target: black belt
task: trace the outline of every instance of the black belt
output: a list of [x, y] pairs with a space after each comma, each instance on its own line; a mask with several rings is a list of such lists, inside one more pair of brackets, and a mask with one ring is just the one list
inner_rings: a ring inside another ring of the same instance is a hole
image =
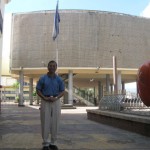
[[49, 96], [56, 97], [59, 95], [52, 95], [54, 96], [50, 95], [43, 95], [46, 97], [51, 97]]

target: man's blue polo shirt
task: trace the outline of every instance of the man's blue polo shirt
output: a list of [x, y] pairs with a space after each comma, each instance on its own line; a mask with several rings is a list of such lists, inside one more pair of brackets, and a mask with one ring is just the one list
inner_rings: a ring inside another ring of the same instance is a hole
[[56, 75], [53, 77], [51, 77], [46, 74], [42, 76], [41, 76], [37, 84], [36, 89], [40, 91], [41, 91], [44, 96], [53, 96], [55, 97], [59, 95], [59, 93], [63, 92], [65, 90], [64, 85], [64, 83], [62, 79], [57, 75]]

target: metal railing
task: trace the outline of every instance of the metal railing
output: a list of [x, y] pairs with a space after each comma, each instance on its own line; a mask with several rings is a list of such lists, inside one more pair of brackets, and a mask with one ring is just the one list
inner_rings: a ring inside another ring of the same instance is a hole
[[107, 110], [120, 111], [122, 107], [122, 101], [124, 97], [124, 95], [118, 94], [116, 95], [106, 95], [103, 97], [102, 98], [99, 103], [99, 109], [103, 110]]
[[128, 95], [121, 94], [117, 94], [115, 95], [106, 95], [100, 100], [99, 105], [99, 109], [102, 110], [103, 110], [120, 111], [126, 113], [131, 113], [141, 115], [149, 115], [150, 117], [150, 107], [148, 107], [144, 104], [140, 98], [141, 97], [134, 97], [136, 96], [128, 98]]
[[[79, 88], [75, 86], [73, 86], [73, 93], [74, 97], [75, 97], [84, 102], [84, 104], [86, 100], [87, 101], [86, 104], [89, 103], [90, 105], [92, 105], [90, 104], [95, 105], [96, 102], [95, 101], [94, 95], [85, 91], [85, 90]], [[65, 83], [66, 89], [67, 91], [68, 89], [68, 83]]]
[[82, 90], [74, 86], [73, 87], [73, 92], [77, 95], [81, 97], [87, 101], [88, 101], [93, 104], [94, 104], [94, 98], [93, 94], [90, 94], [84, 90]]

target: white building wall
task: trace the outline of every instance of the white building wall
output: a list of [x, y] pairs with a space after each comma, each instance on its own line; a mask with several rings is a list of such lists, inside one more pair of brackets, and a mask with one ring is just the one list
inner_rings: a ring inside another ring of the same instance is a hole
[[4, 76], [9, 76], [10, 74], [10, 70], [9, 72], [10, 68], [10, 54], [11, 38], [11, 26], [12, 20], [11, 22], [12, 16], [12, 14], [8, 13], [9, 14], [5, 14], [4, 17], [4, 22], [3, 39], [2, 54], [2, 67], [3, 65], [2, 70], [2, 79], [3, 77]]
[[[0, 33], [0, 83], [1, 85], [1, 81], [2, 69], [2, 48], [3, 38], [3, 34]], [[2, 16], [2, 18], [4, 18], [4, 10], [5, 4], [9, 2], [11, 0], [0, 0], [0, 9]], [[4, 20], [5, 19], [3, 19], [3, 20]]]

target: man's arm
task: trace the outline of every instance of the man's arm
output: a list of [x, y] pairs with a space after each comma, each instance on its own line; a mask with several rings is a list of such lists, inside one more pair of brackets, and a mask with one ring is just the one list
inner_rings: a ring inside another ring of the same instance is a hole
[[45, 99], [45, 97], [40, 90], [36, 89], [36, 91], [38, 95], [39, 96], [43, 99]]
[[58, 99], [62, 97], [63, 96], [64, 96], [65, 91], [62, 91], [56, 98]]
[[56, 97], [50, 97], [51, 102], [53, 102], [59, 99], [63, 96], [65, 91], [63, 91]]
[[52, 102], [51, 97], [45, 97], [40, 90], [36, 89], [37, 93], [43, 100], [47, 101]]

